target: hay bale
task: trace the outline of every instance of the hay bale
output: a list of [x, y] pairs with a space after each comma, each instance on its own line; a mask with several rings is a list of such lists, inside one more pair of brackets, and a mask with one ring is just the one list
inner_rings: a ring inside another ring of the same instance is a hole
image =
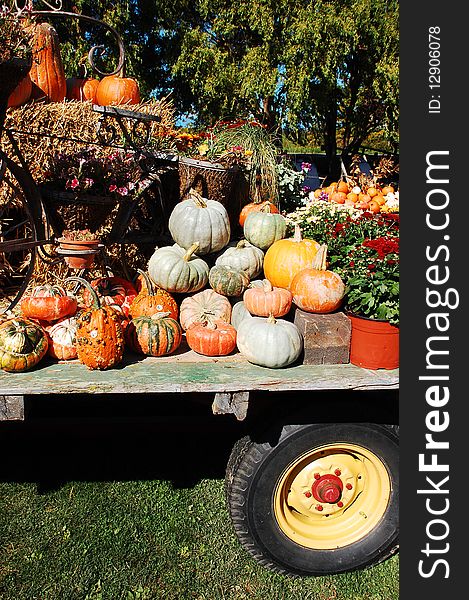
[[[57, 153], [77, 152], [87, 146], [95, 146], [98, 152], [107, 153], [110, 146], [104, 147], [98, 142], [96, 131], [101, 114], [93, 111], [91, 102], [65, 101], [57, 103], [47, 103], [33, 102], [7, 111], [5, 127], [13, 131], [16, 140], [34, 179], [38, 182], [42, 181], [44, 172], [50, 158]], [[161, 116], [160, 123], [151, 123], [151, 143], [156, 146], [164, 137], [164, 132], [174, 128], [174, 108], [170, 100], [165, 99], [130, 106], [129, 110]], [[13, 150], [6, 139], [4, 149], [7, 154], [12, 154]]]
[[[17, 108], [8, 109], [5, 123], [5, 127], [13, 132], [14, 137], [33, 177], [38, 184], [42, 183], [50, 159], [57, 153], [75, 153], [88, 147], [93, 147], [98, 156], [109, 154], [110, 146], [104, 146], [98, 142], [96, 131], [101, 115], [92, 110], [92, 102], [68, 101], [54, 103], [32, 102]], [[171, 137], [165, 137], [165, 133], [175, 129], [175, 112], [172, 102], [166, 98], [154, 101], [149, 101], [127, 107], [129, 110], [160, 116], [160, 122], [150, 122], [150, 146], [157, 150], [171, 149]], [[61, 278], [67, 269], [62, 264], [46, 265], [37, 259], [32, 285]], [[137, 247], [129, 246], [125, 251], [127, 264], [131, 268], [146, 268], [145, 258]], [[121, 246], [115, 245], [106, 250], [113, 269], [116, 273], [122, 272]], [[14, 156], [14, 151], [9, 141], [5, 136], [2, 148], [7, 154]], [[99, 234], [103, 235], [110, 230], [112, 215], [99, 229]], [[83, 206], [83, 215], [72, 212], [68, 215], [68, 221], [86, 216], [87, 207]], [[11, 202], [11, 197], [1, 198], [5, 194], [0, 185], [0, 202]], [[78, 223], [67, 223], [68, 228], [84, 228]], [[65, 218], [69, 209], [65, 206], [63, 214]]]

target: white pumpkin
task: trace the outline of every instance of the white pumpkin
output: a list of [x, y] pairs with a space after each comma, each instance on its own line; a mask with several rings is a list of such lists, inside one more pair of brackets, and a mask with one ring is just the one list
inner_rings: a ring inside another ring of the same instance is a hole
[[237, 331], [242, 321], [243, 322], [246, 319], [254, 318], [245, 306], [244, 301], [241, 300], [236, 302], [232, 308], [231, 315], [231, 323]]
[[60, 320], [54, 324], [46, 327], [46, 331], [49, 338], [48, 353], [50, 356], [59, 360], [68, 360], [77, 358], [76, 338], [77, 326], [77, 322], [75, 317], [68, 317]]
[[250, 279], [258, 276], [263, 269], [264, 253], [261, 249], [254, 246], [244, 239], [237, 242], [232, 242], [216, 260], [215, 263], [218, 266], [224, 266], [231, 267], [238, 270], [244, 270]]
[[170, 216], [168, 226], [172, 237], [179, 246], [188, 249], [195, 243], [199, 243], [198, 254], [203, 255], [220, 251], [229, 243], [231, 230], [228, 213], [225, 208], [220, 202], [204, 198], [192, 189], [188, 198], [176, 204]]
[[220, 319], [228, 323], [230, 322], [232, 309], [229, 300], [224, 296], [211, 289], [206, 289], [191, 296], [183, 300], [180, 307], [180, 322], [183, 329], [187, 330], [193, 323]]
[[200, 290], [208, 284], [209, 266], [204, 260], [195, 255], [199, 244], [195, 244], [187, 250], [187, 251], [176, 244], [172, 246], [157, 248], [150, 258], [148, 265], [148, 272], [153, 282], [169, 292], [176, 293], [180, 293], [195, 292]]
[[288, 366], [298, 359], [303, 349], [303, 338], [297, 327], [291, 322], [271, 317], [267, 318], [257, 317], [242, 320], [237, 330], [237, 345], [240, 352], [250, 363], [271, 368], [279, 368]]

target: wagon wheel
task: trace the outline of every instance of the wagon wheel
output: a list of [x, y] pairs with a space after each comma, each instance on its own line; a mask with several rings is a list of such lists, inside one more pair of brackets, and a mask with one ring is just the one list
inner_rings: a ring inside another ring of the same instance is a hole
[[12, 309], [20, 299], [32, 277], [35, 264], [38, 232], [42, 232], [41, 209], [40, 200], [31, 177], [18, 165], [0, 152], [0, 313]]

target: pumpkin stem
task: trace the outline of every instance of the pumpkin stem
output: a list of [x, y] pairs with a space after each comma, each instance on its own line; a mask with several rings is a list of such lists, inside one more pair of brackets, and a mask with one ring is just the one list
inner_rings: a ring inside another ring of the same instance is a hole
[[311, 267], [318, 270], [327, 270], [327, 245], [323, 243], [319, 248], [311, 264]]
[[275, 324], [277, 322], [275, 318], [271, 312], [267, 320], [267, 322], [271, 324]]
[[299, 225], [300, 224], [295, 224], [294, 228], [294, 232], [293, 241], [296, 242], [301, 242], [303, 238], [302, 237], [301, 229]]
[[138, 273], [142, 276], [144, 280], [148, 290], [148, 295], [155, 295], [155, 292], [153, 282], [148, 274], [139, 268], [137, 268]]
[[89, 282], [82, 278], [76, 276], [72, 276], [65, 279], [63, 283], [74, 282], [78, 282], [90, 292], [92, 299], [92, 306], [97, 309], [101, 308], [101, 303], [98, 295], [96, 291]]
[[268, 279], [264, 279], [263, 282], [263, 288], [264, 292], [271, 292], [273, 291], [273, 287], [271, 283]]
[[194, 242], [196, 243], [192, 244], [183, 257], [183, 261], [184, 260], [188, 262], [191, 259], [194, 254], [198, 249], [200, 245], [200, 243], [198, 242]]
[[205, 200], [195, 189], [191, 188], [189, 191], [189, 198], [193, 199], [196, 205], [200, 207], [201, 208], [206, 208], [207, 204]]
[[267, 201], [266, 200], [263, 204], [263, 206], [261, 207], [259, 212], [270, 213], [271, 213], [271, 207], [269, 202]]
[[246, 239], [242, 239], [237, 243], [236, 247], [237, 249], [241, 249], [246, 247], [249, 243]]

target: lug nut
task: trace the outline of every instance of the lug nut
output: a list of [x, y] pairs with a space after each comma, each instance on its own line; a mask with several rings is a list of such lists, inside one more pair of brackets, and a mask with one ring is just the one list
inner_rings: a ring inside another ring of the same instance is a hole
[[315, 473], [314, 476], [314, 477], [316, 480], [320, 478], [321, 477], [319, 473]]
[[351, 483], [347, 483], [346, 485], [346, 489], [351, 490], [353, 486], [352, 485]]
[[317, 511], [321, 511], [323, 510], [323, 506], [319, 505], [316, 505], [316, 509]]
[[344, 507], [343, 506], [343, 502], [342, 501], [338, 501], [340, 502], [337, 502], [337, 506], [340, 508]]
[[336, 476], [340, 476], [341, 475], [341, 471], [340, 469], [336, 469], [334, 472], [334, 473]]
[[308, 491], [303, 494], [308, 498], [310, 498], [312, 496], [311, 492]]

